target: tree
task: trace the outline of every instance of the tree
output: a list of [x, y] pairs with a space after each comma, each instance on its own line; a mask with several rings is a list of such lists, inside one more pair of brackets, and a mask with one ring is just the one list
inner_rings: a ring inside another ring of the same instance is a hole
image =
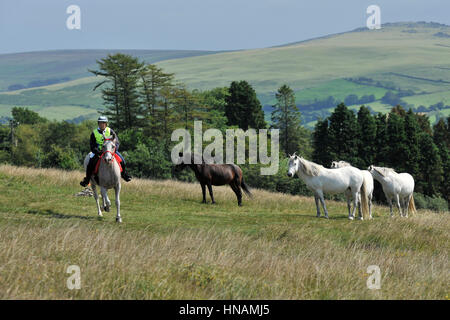
[[358, 163], [358, 126], [354, 112], [346, 107], [345, 104], [341, 103], [335, 109], [329, 118], [329, 144], [330, 155], [333, 161], [336, 160], [342, 160], [347, 161], [352, 164]]
[[282, 85], [276, 94], [277, 103], [273, 107], [274, 109], [271, 114], [272, 126], [275, 128], [280, 130], [281, 149], [284, 151], [285, 155], [292, 154], [296, 152], [300, 153], [300, 149], [304, 148], [305, 144], [308, 140], [307, 138], [308, 134], [305, 128], [301, 127], [301, 115], [295, 103], [295, 98], [293, 90], [288, 85]]
[[97, 61], [100, 70], [88, 70], [97, 76], [102, 76], [106, 78], [95, 86], [94, 90], [106, 83], [111, 85], [109, 87], [102, 89], [102, 95], [107, 109], [105, 113], [109, 118], [112, 125], [115, 129], [137, 128], [143, 126], [144, 114], [144, 110], [139, 100], [138, 86], [139, 75], [144, 67], [144, 63], [138, 61], [138, 58], [123, 54], [119, 53], [113, 55], [109, 55], [105, 58]]
[[450, 124], [447, 118], [447, 124], [446, 122], [442, 117], [433, 127], [433, 139], [436, 145], [446, 145], [447, 148], [450, 148], [450, 132], [449, 128]]
[[442, 179], [443, 170], [442, 169], [442, 164], [438, 149], [434, 143], [432, 137], [423, 131], [419, 136], [418, 140], [420, 152], [419, 168], [420, 167], [419, 179], [417, 179], [417, 191], [430, 196], [438, 195]]
[[247, 130], [248, 128], [261, 129], [266, 128], [266, 123], [264, 119], [264, 113], [261, 104], [257, 98], [255, 91], [247, 81], [233, 81], [230, 86], [229, 93], [231, 94], [226, 98], [225, 113], [228, 120], [228, 125], [236, 125], [240, 128]]
[[417, 118], [412, 109], [409, 109], [405, 116], [404, 120], [406, 140], [406, 153], [407, 151], [404, 168], [406, 172], [410, 173], [415, 178], [419, 172], [419, 168], [420, 152], [418, 143], [418, 137], [420, 133], [420, 128], [418, 123]]
[[162, 68], [158, 68], [156, 65], [148, 64], [143, 67], [139, 72], [140, 84], [139, 88], [140, 90], [141, 100], [144, 106], [144, 111], [146, 123], [145, 125], [147, 134], [152, 137], [157, 138], [158, 136], [158, 132], [161, 128], [162, 124], [158, 120], [158, 114], [164, 106], [163, 105], [166, 100], [163, 96], [163, 92], [167, 93], [167, 91], [174, 86], [173, 81], [174, 77], [174, 73], [167, 73], [163, 72]]
[[375, 155], [376, 151], [376, 144], [375, 146], [376, 138], [377, 126], [375, 118], [371, 114], [369, 109], [365, 106], [361, 106], [359, 110], [357, 115], [358, 129], [358, 152], [359, 162], [354, 165], [361, 167], [366, 168], [374, 162]]
[[313, 133], [313, 151], [312, 158], [314, 162], [325, 165], [330, 165], [333, 160], [330, 154], [329, 145], [330, 141], [328, 131], [328, 118], [321, 120], [320, 118], [316, 123], [314, 132]]
[[11, 111], [14, 120], [19, 124], [31, 124], [31, 125], [39, 123], [43, 123], [47, 122], [47, 119], [40, 117], [38, 113], [28, 109], [29, 108], [17, 107], [13, 107]]
[[402, 172], [406, 171], [405, 168], [405, 164], [407, 160], [408, 149], [406, 136], [405, 129], [404, 119], [397, 114], [391, 112], [388, 119], [386, 131], [386, 140], [384, 143], [387, 145], [386, 162], [388, 166], [392, 166], [396, 171]]
[[375, 149], [375, 158], [373, 164], [380, 166], [386, 166], [386, 156], [388, 151], [387, 140], [387, 114], [378, 113], [375, 118], [376, 124], [377, 130], [376, 128]]

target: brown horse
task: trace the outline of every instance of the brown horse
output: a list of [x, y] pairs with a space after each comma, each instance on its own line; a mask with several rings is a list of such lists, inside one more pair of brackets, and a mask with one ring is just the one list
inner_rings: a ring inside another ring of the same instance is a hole
[[[242, 195], [241, 188], [249, 197], [253, 197], [248, 186], [244, 183], [242, 171], [239, 166], [232, 164], [206, 164], [203, 160], [201, 164], [195, 164], [193, 155], [191, 155], [191, 163], [189, 164], [182, 162], [175, 167], [178, 172], [186, 167], [190, 167], [194, 172], [198, 181], [200, 182], [202, 189], [203, 199], [202, 203], [206, 203], [206, 185], [208, 188], [213, 205], [215, 202], [212, 189], [212, 185], [217, 186], [228, 184], [236, 194], [239, 206], [242, 206]], [[180, 157], [183, 157], [182, 153], [180, 153]]]

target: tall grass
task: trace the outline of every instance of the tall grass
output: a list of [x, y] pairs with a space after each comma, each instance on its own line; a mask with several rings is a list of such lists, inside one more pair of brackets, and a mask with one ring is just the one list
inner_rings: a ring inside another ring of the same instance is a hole
[[[170, 181], [135, 180], [124, 184], [121, 197], [123, 224], [114, 223], [114, 208], [101, 219], [97, 218], [93, 198], [73, 196], [81, 189], [77, 185], [83, 173], [46, 169], [35, 169], [0, 166], [0, 299], [7, 299], [449, 299], [449, 215], [420, 210], [415, 216], [408, 218], [390, 218], [387, 208], [375, 206], [375, 219], [368, 221], [347, 221], [345, 203], [328, 202], [331, 220], [314, 218], [315, 206], [313, 199], [253, 189], [254, 199], [244, 198], [244, 207], [238, 207], [234, 194], [227, 188], [214, 188], [218, 205], [202, 204], [199, 185]], [[379, 265], [382, 277], [380, 290], [369, 290], [366, 285], [368, 265]], [[81, 289], [69, 290], [66, 285], [68, 265], [79, 265], [81, 272]]]

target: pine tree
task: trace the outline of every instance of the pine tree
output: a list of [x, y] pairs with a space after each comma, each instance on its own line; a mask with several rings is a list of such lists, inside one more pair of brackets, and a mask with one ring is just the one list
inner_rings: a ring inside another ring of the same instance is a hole
[[396, 113], [389, 113], [389, 119], [388, 117], [386, 136], [387, 140], [384, 142], [387, 144], [387, 148], [386, 161], [389, 166], [393, 167], [396, 171], [401, 172], [405, 172], [405, 165], [407, 158], [408, 153], [407, 140], [406, 136], [405, 129], [404, 119]]
[[358, 163], [355, 163], [355, 166], [366, 168], [374, 162], [376, 147], [375, 143], [376, 141], [377, 126], [375, 118], [371, 114], [369, 109], [365, 106], [361, 106], [358, 112], [357, 118], [358, 124], [358, 137], [359, 135], [358, 144]]
[[303, 151], [308, 144], [308, 133], [306, 129], [301, 126], [301, 115], [295, 103], [295, 98], [293, 90], [288, 85], [282, 85], [276, 94], [277, 104], [273, 106], [274, 109], [271, 114], [272, 124], [273, 128], [280, 129], [280, 141], [281, 149], [284, 151], [285, 155], [296, 153], [306, 156]]
[[444, 144], [448, 148], [450, 148], [450, 133], [449, 126], [450, 124], [447, 119], [447, 124], [446, 122], [442, 117], [433, 127], [433, 139], [436, 145], [440, 145]]
[[409, 109], [405, 116], [404, 125], [405, 125], [406, 143], [407, 148], [406, 149], [407, 155], [405, 161], [404, 167], [405, 171], [409, 173], [414, 177], [418, 176], [419, 170], [419, 165], [420, 155], [418, 141], [418, 137], [420, 133], [420, 128], [417, 119], [417, 117], [413, 111]]
[[105, 113], [110, 119], [111, 124], [117, 129], [137, 128], [143, 126], [144, 111], [139, 100], [138, 86], [139, 74], [144, 66], [144, 63], [139, 62], [138, 59], [128, 55], [118, 53], [113, 55], [109, 55], [105, 58], [97, 61], [100, 70], [88, 70], [93, 74], [102, 76], [106, 79], [95, 85], [94, 90], [106, 83], [110, 84], [110, 86], [102, 90], [102, 95], [107, 109]]
[[387, 138], [387, 114], [378, 113], [376, 117], [375, 116], [376, 126], [375, 151], [375, 155], [374, 162], [371, 164], [375, 164], [378, 166], [387, 166], [387, 155], [388, 151]]
[[266, 128], [266, 123], [264, 119], [264, 113], [261, 104], [257, 98], [255, 91], [248, 82], [244, 81], [237, 82], [233, 81], [230, 86], [229, 93], [231, 94], [226, 98], [225, 113], [228, 120], [228, 125], [236, 125], [240, 128], [247, 130], [248, 128], [261, 129]]
[[431, 196], [438, 195], [440, 190], [443, 172], [441, 159], [439, 154], [439, 150], [436, 145], [435, 145], [431, 136], [425, 132], [419, 133], [418, 144], [419, 142], [420, 157], [419, 166], [420, 168], [419, 179], [416, 179], [417, 183], [417, 187], [416, 190], [421, 193]]
[[329, 143], [330, 155], [333, 161], [336, 160], [343, 160], [353, 164], [358, 163], [358, 124], [354, 112], [346, 107], [342, 102], [335, 109], [329, 118], [329, 129], [328, 133], [330, 142]]
[[327, 166], [329, 166], [333, 160], [330, 154], [329, 145], [330, 141], [328, 131], [328, 118], [321, 120], [322, 119], [317, 120], [313, 134], [313, 146], [312, 161]]

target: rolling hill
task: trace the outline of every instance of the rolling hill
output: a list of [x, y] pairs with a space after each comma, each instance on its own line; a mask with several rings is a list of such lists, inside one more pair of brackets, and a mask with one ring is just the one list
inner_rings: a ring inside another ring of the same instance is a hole
[[[330, 104], [319, 107], [311, 107], [315, 102], [324, 100], [331, 96], [338, 102], [352, 94], [360, 98], [365, 95], [373, 95], [372, 100], [365, 104], [370, 106], [374, 112], [387, 112], [392, 106], [381, 99], [389, 90], [401, 97], [402, 103], [415, 108], [423, 106], [422, 111], [429, 113], [432, 120], [450, 114], [450, 36], [450, 27], [443, 24], [418, 22], [384, 24], [381, 30], [370, 30], [362, 28], [348, 32], [275, 47], [228, 52], [212, 52], [181, 53], [153, 61], [166, 71], [175, 73], [177, 79], [186, 83], [190, 88], [207, 89], [219, 86], [228, 86], [232, 80], [247, 80], [253, 85], [267, 112], [274, 103], [274, 93], [285, 82], [296, 91], [296, 100], [307, 124], [311, 126], [317, 117], [326, 115], [334, 106]], [[91, 91], [95, 78], [85, 76], [88, 63], [78, 67], [75, 63], [67, 63], [67, 68], [79, 79], [33, 89], [26, 89], [0, 93], [1, 116], [5, 116], [13, 105], [28, 105], [44, 115], [50, 113], [56, 116], [55, 109], [50, 112], [46, 109], [50, 107], [61, 107], [63, 111], [59, 117], [63, 118], [72, 113], [73, 117], [94, 112], [101, 107], [100, 95]], [[67, 77], [70, 72], [64, 71], [64, 62], [55, 63], [55, 72], [46, 74], [47, 79]], [[33, 78], [19, 74], [18, 78], [0, 77], [0, 88], [5, 88], [21, 79], [23, 83]], [[37, 56], [24, 67], [36, 75], [42, 66]], [[49, 68], [54, 58], [49, 57], [41, 61]], [[0, 55], [0, 67], [9, 65], [4, 56]], [[9, 75], [15, 67], [20, 69], [21, 64], [17, 59], [13, 67], [9, 66]], [[443, 107], [437, 109], [428, 107], [441, 102]], [[358, 103], [350, 106], [354, 108], [360, 107]], [[101, 52], [96, 54], [101, 57]]]

